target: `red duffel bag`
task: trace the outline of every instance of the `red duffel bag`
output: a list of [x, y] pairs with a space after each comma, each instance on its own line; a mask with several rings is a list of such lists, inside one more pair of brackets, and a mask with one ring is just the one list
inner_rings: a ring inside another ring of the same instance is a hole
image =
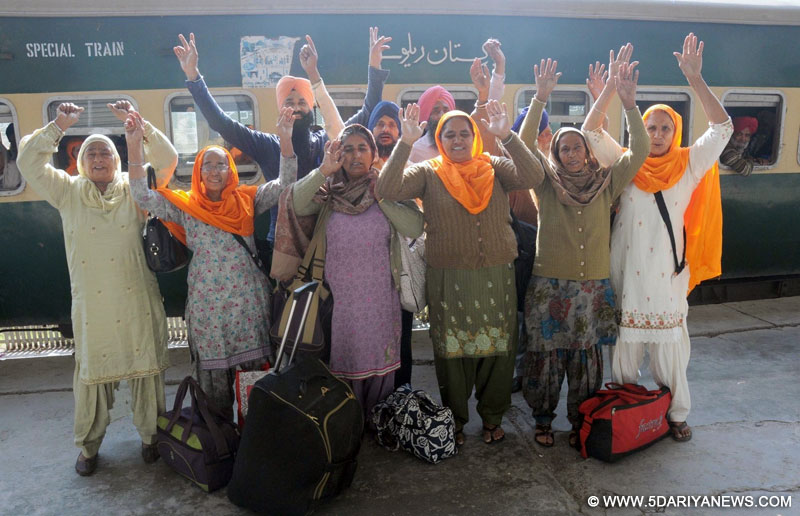
[[668, 434], [670, 430], [666, 415], [671, 402], [671, 391], [666, 387], [656, 390], [648, 391], [645, 387], [635, 384], [626, 384], [606, 383], [607, 390], [600, 390], [580, 405], [579, 409], [582, 419], [581, 429], [579, 434], [581, 454], [585, 459], [591, 456], [604, 461], [613, 462], [627, 455], [648, 447]]

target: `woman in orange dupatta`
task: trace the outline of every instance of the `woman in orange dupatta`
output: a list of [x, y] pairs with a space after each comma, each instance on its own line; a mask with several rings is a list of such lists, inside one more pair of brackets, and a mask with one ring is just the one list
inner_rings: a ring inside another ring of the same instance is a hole
[[376, 193], [387, 200], [422, 198], [426, 225], [427, 295], [437, 378], [443, 403], [452, 409], [456, 420], [456, 444], [463, 444], [465, 437], [463, 429], [469, 418], [468, 402], [474, 389], [478, 401], [477, 410], [483, 421], [482, 439], [487, 443], [497, 442], [506, 435], [500, 425], [504, 414], [510, 406], [517, 333], [516, 287], [513, 262], [517, 255], [516, 239], [511, 225], [508, 191], [529, 189], [544, 178], [542, 165], [511, 130], [506, 108], [491, 100], [487, 107], [490, 123], [482, 122], [489, 132], [500, 138], [511, 159], [485, 155], [478, 125], [463, 111], [450, 111], [442, 117], [435, 132], [440, 157], [404, 168], [413, 144], [422, 134], [426, 123], [419, 124], [419, 108], [413, 103], [402, 117], [402, 136], [379, 176]]
[[[722, 105], [704, 81], [701, 73], [703, 45], [693, 33], [684, 40], [683, 52], [674, 52], [680, 68], [699, 100], [709, 121], [709, 129], [689, 147], [681, 147], [682, 117], [668, 106], [661, 104], [650, 107], [643, 116], [651, 141], [651, 150], [648, 159], [620, 198], [620, 209], [614, 221], [611, 245], [611, 281], [616, 293], [621, 317], [618, 340], [612, 361], [613, 378], [617, 383], [637, 382], [645, 350], [650, 353], [650, 369], [657, 384], [671, 388], [672, 398], [668, 418], [674, 440], [686, 442], [692, 435], [686, 421], [691, 405], [686, 371], [690, 353], [690, 343], [686, 322], [688, 310], [687, 294], [698, 282], [720, 275], [722, 220], [717, 160], [732, 134], [732, 124]], [[607, 85], [583, 127], [595, 155], [602, 163], [621, 153], [619, 146], [600, 127], [612, 92]], [[674, 236], [674, 249], [655, 196], [658, 191], [663, 196]], [[685, 267], [681, 267], [685, 249]]]
[[[236, 369], [255, 370], [260, 368], [272, 351], [269, 338], [269, 285], [266, 277], [234, 235], [240, 235], [251, 251], [255, 252], [254, 231], [254, 216], [266, 211], [276, 204], [280, 193], [296, 179], [297, 163], [292, 150], [288, 148], [288, 157], [282, 152], [279, 178], [258, 186], [240, 185], [235, 163], [230, 153], [222, 147], [213, 145], [200, 150], [194, 162], [191, 191], [170, 190], [166, 188], [149, 191], [143, 168], [129, 162], [131, 190], [134, 198], [141, 208], [169, 223], [170, 230], [193, 251], [187, 278], [188, 288], [185, 317], [188, 328], [190, 350], [196, 365], [196, 375], [201, 386], [217, 406], [232, 417], [234, 397], [232, 386]], [[282, 109], [278, 127], [282, 142], [290, 142], [293, 122], [292, 109]], [[139, 115], [130, 115], [128, 124], [139, 123]]]

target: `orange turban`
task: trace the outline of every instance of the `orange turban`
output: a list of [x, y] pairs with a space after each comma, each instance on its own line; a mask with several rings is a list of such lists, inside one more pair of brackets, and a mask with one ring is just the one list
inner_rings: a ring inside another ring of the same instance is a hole
[[306, 101], [310, 108], [313, 108], [314, 102], [314, 96], [311, 84], [309, 80], [288, 75], [284, 75], [278, 82], [276, 86], [276, 92], [278, 108], [282, 107], [284, 102], [293, 90], [297, 91]]

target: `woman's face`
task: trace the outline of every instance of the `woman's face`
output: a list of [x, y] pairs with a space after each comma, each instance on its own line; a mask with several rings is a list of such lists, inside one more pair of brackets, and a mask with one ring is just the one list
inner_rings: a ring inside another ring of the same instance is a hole
[[350, 179], [357, 179], [367, 174], [371, 168], [374, 161], [375, 155], [367, 140], [362, 136], [358, 134], [351, 134], [344, 139], [342, 143], [342, 167]]
[[559, 138], [557, 146], [558, 158], [564, 168], [571, 173], [576, 173], [582, 171], [587, 161], [587, 150], [583, 138], [575, 132], [568, 132]]
[[674, 136], [675, 126], [670, 116], [665, 111], [657, 110], [651, 113], [645, 123], [645, 126], [651, 140], [650, 156], [657, 157], [665, 154], [669, 151]]
[[441, 131], [440, 136], [442, 147], [447, 158], [456, 163], [468, 161], [472, 159], [472, 151], [474, 136], [472, 126], [468, 120], [462, 116], [458, 116], [447, 121]]
[[206, 190], [206, 194], [210, 197], [218, 197], [224, 189], [228, 182], [229, 170], [229, 165], [227, 156], [221, 149], [209, 149], [204, 154], [201, 169], [201, 178]]
[[102, 141], [95, 141], [89, 144], [83, 156], [83, 167], [89, 180], [96, 183], [111, 183], [114, 177], [117, 165], [115, 156], [113, 151], [109, 145]]

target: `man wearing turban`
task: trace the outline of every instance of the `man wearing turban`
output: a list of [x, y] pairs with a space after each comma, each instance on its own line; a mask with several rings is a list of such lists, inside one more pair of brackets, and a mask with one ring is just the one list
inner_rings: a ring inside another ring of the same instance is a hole
[[752, 172], [756, 159], [751, 156], [746, 152], [752, 136], [758, 130], [758, 122], [755, 117], [745, 116], [733, 118], [733, 123], [734, 131], [732, 136], [726, 147], [719, 158], [719, 162], [743, 176], [749, 176]]

